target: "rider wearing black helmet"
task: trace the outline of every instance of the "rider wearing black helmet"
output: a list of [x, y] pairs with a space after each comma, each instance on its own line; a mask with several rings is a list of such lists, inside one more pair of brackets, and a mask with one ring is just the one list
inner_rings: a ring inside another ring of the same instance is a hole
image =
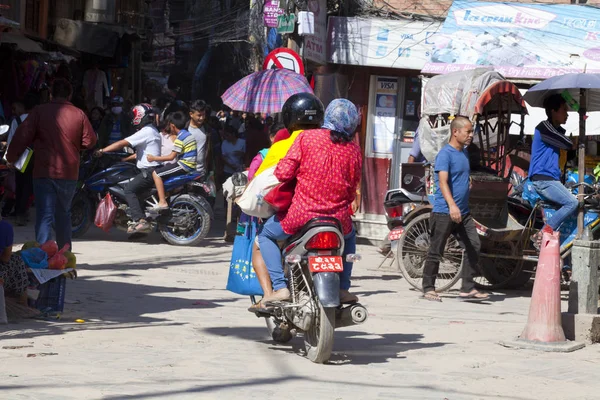
[[134, 147], [137, 161], [136, 166], [141, 172], [126, 185], [124, 193], [131, 212], [131, 216], [133, 220], [128, 230], [130, 234], [138, 232], [148, 232], [151, 228], [150, 224], [145, 220], [145, 214], [142, 208], [137, 194], [154, 186], [152, 175], [153, 170], [160, 164], [157, 162], [150, 162], [147, 158], [148, 155], [161, 156], [161, 139], [159, 131], [155, 125], [156, 117], [155, 111], [150, 104], [143, 103], [134, 107], [131, 111], [131, 118], [132, 124], [136, 133], [123, 140], [114, 143], [98, 151], [99, 154], [106, 152], [117, 151], [125, 147]]
[[[277, 163], [274, 175], [281, 183], [296, 180], [293, 199], [286, 213], [279, 213], [266, 221], [258, 237], [260, 248], [270, 276], [274, 292], [264, 297], [262, 301], [283, 301], [289, 299], [290, 295], [282, 265], [281, 252], [277, 242], [286, 239], [300, 231], [311, 219], [324, 216], [336, 218], [341, 224], [345, 240], [344, 255], [355, 252], [356, 236], [353, 228], [350, 208], [356, 196], [362, 168], [362, 159], [360, 147], [354, 139], [360, 118], [359, 112], [353, 103], [345, 99], [334, 99], [327, 108], [322, 128], [303, 132], [297, 138], [283, 159]], [[340, 303], [356, 302], [358, 298], [349, 292], [352, 263], [344, 263], [343, 271], [340, 275]], [[311, 111], [300, 115], [310, 115]]]
[[303, 130], [320, 128], [323, 123], [324, 115], [324, 107], [321, 101], [314, 95], [310, 93], [300, 93], [291, 96], [284, 104], [282, 108], [282, 113], [284, 125], [291, 135], [290, 138], [283, 140], [273, 144], [255, 175], [258, 175], [267, 169], [276, 165], [285, 155], [298, 136]]

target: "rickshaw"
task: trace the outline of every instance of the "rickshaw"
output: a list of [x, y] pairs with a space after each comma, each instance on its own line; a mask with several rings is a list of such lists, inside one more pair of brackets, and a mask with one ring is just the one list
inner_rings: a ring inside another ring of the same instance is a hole
[[[518, 88], [495, 71], [483, 68], [432, 77], [424, 88], [422, 115], [418, 130], [421, 149], [429, 164], [401, 164], [401, 186], [410, 186], [410, 191], [404, 189], [388, 192], [386, 199], [387, 204], [402, 203], [400, 216], [402, 224], [397, 242], [396, 263], [404, 278], [415, 288], [421, 289], [423, 269], [429, 246], [429, 222], [435, 190], [433, 161], [439, 150], [449, 141], [451, 120], [456, 116], [465, 116], [471, 120], [475, 129], [474, 139], [469, 149], [472, 185], [469, 204], [482, 243], [479, 267], [475, 280], [478, 288], [489, 289], [521, 286], [529, 280], [538, 257], [529, 240], [530, 236], [539, 229], [539, 219], [534, 217], [534, 212], [514, 214], [515, 205], [509, 196], [512, 187], [511, 178], [515, 165], [527, 170], [527, 161], [515, 155], [522, 143], [526, 107]], [[461, 245], [454, 237], [449, 237], [436, 282], [436, 291], [448, 290], [459, 280], [464, 255]], [[514, 114], [520, 114], [520, 136], [509, 136], [510, 127], [517, 123], [511, 119]]]

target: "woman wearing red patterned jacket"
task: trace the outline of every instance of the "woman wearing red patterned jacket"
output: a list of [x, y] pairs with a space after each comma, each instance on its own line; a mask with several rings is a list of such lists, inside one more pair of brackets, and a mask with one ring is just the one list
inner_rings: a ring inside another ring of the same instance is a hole
[[[313, 218], [324, 216], [337, 218], [342, 224], [345, 240], [344, 255], [355, 252], [356, 244], [356, 237], [351, 218], [351, 205], [355, 198], [362, 171], [362, 159], [360, 147], [354, 140], [355, 131], [359, 121], [359, 114], [353, 103], [345, 99], [336, 99], [326, 108], [323, 129], [305, 130], [297, 138], [285, 157], [277, 164], [275, 175], [281, 183], [297, 178], [297, 183], [292, 203], [286, 215], [274, 215], [264, 225], [259, 235], [259, 244], [273, 284], [273, 294], [265, 297], [263, 301], [277, 301], [288, 300], [290, 296], [283, 271], [280, 249], [276, 241], [283, 240], [296, 233]], [[357, 301], [357, 297], [349, 293], [352, 263], [344, 262], [344, 271], [340, 277], [340, 299], [342, 303]]]

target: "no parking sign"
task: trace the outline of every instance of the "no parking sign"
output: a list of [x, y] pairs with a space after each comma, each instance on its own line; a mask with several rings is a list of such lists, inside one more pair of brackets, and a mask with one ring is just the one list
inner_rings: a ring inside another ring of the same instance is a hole
[[263, 69], [288, 69], [293, 71], [303, 76], [305, 71], [301, 58], [297, 53], [290, 49], [286, 48], [278, 48], [269, 53], [265, 60], [263, 65]]

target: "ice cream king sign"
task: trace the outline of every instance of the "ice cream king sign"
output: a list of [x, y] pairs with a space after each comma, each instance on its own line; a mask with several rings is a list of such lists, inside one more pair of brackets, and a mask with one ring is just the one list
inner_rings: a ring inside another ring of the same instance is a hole
[[511, 28], [520, 28], [541, 29], [547, 26], [553, 20], [557, 17], [555, 14], [539, 10], [533, 11], [529, 8], [514, 6], [507, 6], [500, 4], [496, 6], [490, 6], [476, 7], [458, 10], [453, 14], [458, 26], [500, 27]]
[[437, 33], [428, 53], [429, 60], [421, 71], [426, 74], [441, 74], [480, 67], [492, 67], [508, 78], [543, 79], [561, 74], [579, 72], [600, 73], [600, 9], [584, 5], [534, 3], [478, 2], [463, 0], [455, 0], [443, 25]]

